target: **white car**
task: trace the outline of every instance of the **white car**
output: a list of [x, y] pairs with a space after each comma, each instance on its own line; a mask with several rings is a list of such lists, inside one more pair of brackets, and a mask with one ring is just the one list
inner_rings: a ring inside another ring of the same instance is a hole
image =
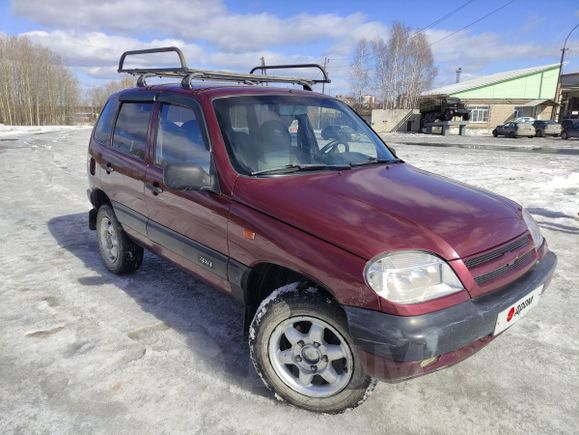
[[519, 117], [515, 119], [511, 122], [518, 123], [533, 123], [535, 120], [535, 118], [531, 117]]

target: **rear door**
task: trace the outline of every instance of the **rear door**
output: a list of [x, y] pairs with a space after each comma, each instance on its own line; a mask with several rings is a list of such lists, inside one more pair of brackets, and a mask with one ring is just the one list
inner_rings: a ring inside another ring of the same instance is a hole
[[101, 179], [106, 193], [111, 199], [115, 213], [124, 227], [128, 227], [143, 235], [146, 235], [146, 209], [144, 191], [146, 168], [145, 158], [149, 141], [150, 129], [153, 107], [153, 95], [141, 93], [137, 96], [125, 96], [120, 98], [120, 106], [115, 123], [110, 146], [104, 148], [100, 164], [103, 174]]
[[209, 191], [180, 191], [167, 188], [163, 181], [163, 172], [166, 165], [178, 163], [193, 163], [202, 166], [209, 174], [213, 166], [209, 140], [200, 106], [192, 97], [183, 97], [175, 95], [160, 95], [158, 101], [158, 111], [155, 122], [156, 134], [152, 136], [154, 144], [151, 162], [146, 174], [145, 200], [149, 219], [147, 229], [148, 237], [163, 249], [163, 254], [219, 287], [229, 289], [227, 278], [228, 249], [227, 244], [227, 223], [230, 204], [230, 199], [217, 192]]

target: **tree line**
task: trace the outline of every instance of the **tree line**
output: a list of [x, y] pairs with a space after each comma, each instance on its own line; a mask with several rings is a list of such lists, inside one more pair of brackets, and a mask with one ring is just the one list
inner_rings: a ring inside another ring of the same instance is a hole
[[363, 97], [367, 95], [375, 95], [383, 108], [399, 108], [408, 109], [416, 107], [421, 93], [430, 88], [438, 70], [433, 66], [433, 57], [430, 45], [424, 33], [420, 31], [412, 32], [410, 28], [396, 21], [391, 28], [387, 42], [380, 38], [372, 40], [361, 39], [356, 45], [350, 67], [349, 78], [352, 97], [359, 108], [363, 105]]
[[61, 59], [49, 49], [33, 43], [27, 37], [5, 36], [0, 35], [0, 123], [15, 125], [29, 125], [66, 124], [71, 123], [79, 100], [79, 89], [77, 81], [62, 63]]
[[85, 95], [81, 97], [80, 89], [76, 79], [67, 67], [63, 65], [61, 58], [48, 48], [32, 42], [29, 38], [21, 36], [5, 36], [0, 34], [0, 123], [11, 125], [51, 125], [74, 124], [81, 112], [93, 114], [87, 121], [93, 121], [101, 110], [110, 94], [134, 86], [134, 79], [126, 77], [120, 80], [114, 80], [100, 86], [94, 86], [86, 91]]

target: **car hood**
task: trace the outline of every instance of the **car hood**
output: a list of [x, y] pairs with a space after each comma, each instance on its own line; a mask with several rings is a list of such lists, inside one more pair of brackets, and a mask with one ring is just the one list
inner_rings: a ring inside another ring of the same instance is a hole
[[501, 196], [424, 171], [405, 163], [390, 165], [375, 165], [337, 172], [322, 172], [263, 178], [238, 177], [233, 198], [237, 201], [364, 258], [369, 259], [383, 252], [404, 249], [428, 250], [448, 260], [464, 257], [486, 250], [520, 235], [527, 229], [522, 219], [520, 208], [517, 204]]

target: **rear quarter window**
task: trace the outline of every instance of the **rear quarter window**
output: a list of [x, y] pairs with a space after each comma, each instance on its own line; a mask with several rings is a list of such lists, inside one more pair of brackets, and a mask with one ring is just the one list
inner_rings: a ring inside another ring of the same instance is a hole
[[112, 143], [112, 147], [124, 153], [130, 154], [144, 160], [147, 144], [147, 135], [153, 107], [153, 103], [142, 103], [124, 102], [121, 106], [114, 131]]
[[94, 139], [103, 144], [107, 144], [110, 142], [110, 138], [115, 118], [117, 106], [117, 102], [115, 98], [110, 98], [103, 108], [96, 124], [94, 132]]

